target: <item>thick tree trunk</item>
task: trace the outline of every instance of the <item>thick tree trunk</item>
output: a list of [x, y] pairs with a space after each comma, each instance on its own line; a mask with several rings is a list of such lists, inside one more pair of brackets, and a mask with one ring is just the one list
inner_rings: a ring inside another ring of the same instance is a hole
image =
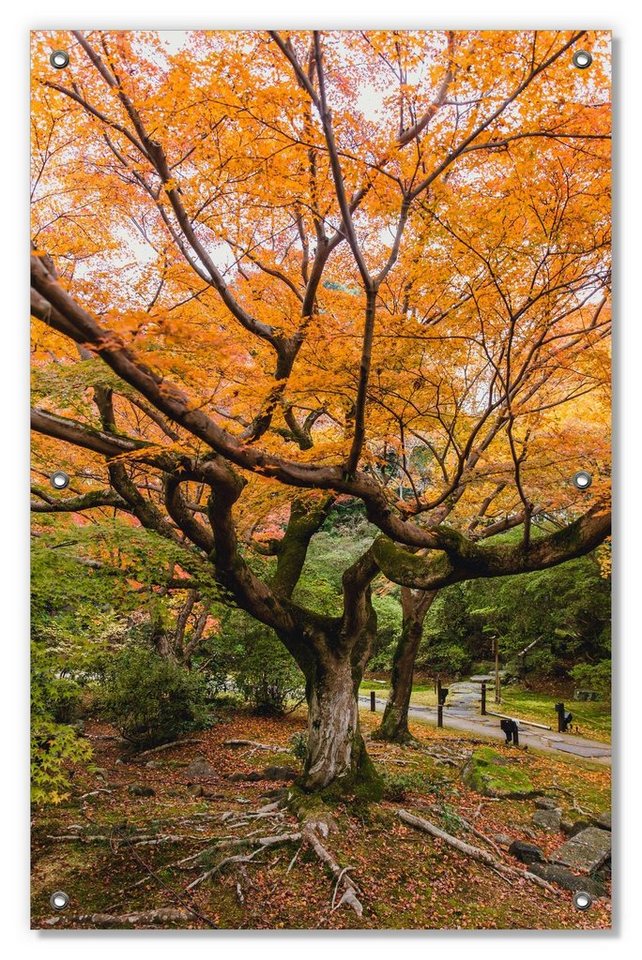
[[393, 656], [391, 687], [382, 722], [377, 732], [377, 738], [398, 742], [403, 742], [412, 738], [408, 728], [408, 715], [416, 658], [421, 640], [425, 617], [438, 591], [424, 592], [402, 588], [402, 631]]
[[302, 783], [305, 790], [311, 791], [322, 790], [330, 786], [341, 792], [353, 792], [375, 797], [380, 786], [379, 778], [367, 753], [359, 725], [358, 690], [363, 671], [361, 664], [355, 665], [349, 652], [329, 652], [318, 658], [313, 670], [309, 672], [306, 685], [306, 695], [308, 706], [308, 750]]

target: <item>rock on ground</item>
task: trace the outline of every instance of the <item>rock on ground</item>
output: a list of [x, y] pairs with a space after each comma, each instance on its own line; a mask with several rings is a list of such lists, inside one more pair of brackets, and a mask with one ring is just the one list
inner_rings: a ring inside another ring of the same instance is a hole
[[514, 761], [487, 746], [476, 748], [464, 767], [462, 777], [464, 784], [470, 789], [487, 796], [506, 798], [524, 799], [533, 795], [533, 785], [525, 771]]
[[535, 827], [547, 831], [556, 832], [560, 829], [561, 819], [561, 811], [558, 809], [538, 809], [532, 816], [531, 821]]
[[216, 777], [216, 772], [214, 768], [205, 757], [198, 756], [190, 762], [186, 769], [186, 773], [188, 777], [203, 779]]
[[579, 890], [584, 891], [597, 898], [606, 896], [605, 888], [595, 880], [584, 876], [577, 876], [565, 867], [559, 865], [534, 863], [528, 868], [531, 872], [550, 883], [554, 883], [566, 889], [574, 892]]
[[267, 766], [262, 772], [262, 778], [267, 780], [276, 781], [281, 781], [285, 782], [295, 780], [298, 776], [298, 771], [292, 767], [288, 766]]
[[611, 855], [611, 835], [609, 831], [596, 827], [589, 827], [568, 840], [552, 854], [551, 861], [563, 865], [582, 873], [591, 873], [599, 868]]
[[133, 784], [128, 787], [128, 791], [131, 796], [146, 797], [151, 797], [155, 795], [155, 791], [151, 787], [144, 785], [137, 784]]
[[592, 826], [592, 824], [587, 820], [582, 819], [571, 822], [563, 820], [561, 826], [562, 831], [570, 837], [573, 837], [584, 830]]
[[494, 835], [493, 839], [496, 844], [501, 847], [508, 848], [510, 847], [512, 842], [510, 837], [507, 834], [499, 833]]
[[536, 845], [524, 841], [516, 840], [508, 848], [509, 853], [521, 862], [528, 864], [541, 863], [545, 862], [545, 857], [542, 850]]

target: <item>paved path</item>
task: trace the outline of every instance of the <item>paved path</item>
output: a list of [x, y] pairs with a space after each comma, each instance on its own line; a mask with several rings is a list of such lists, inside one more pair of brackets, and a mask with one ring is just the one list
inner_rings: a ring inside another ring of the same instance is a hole
[[[444, 707], [443, 717], [444, 727], [476, 733], [503, 741], [505, 737], [499, 726], [500, 718], [480, 715], [480, 691], [478, 683], [463, 682], [449, 687], [448, 703]], [[522, 725], [519, 731], [519, 740], [521, 744], [548, 752], [558, 752], [567, 753], [607, 765], [611, 765], [611, 748], [610, 744], [568, 734], [564, 734]], [[411, 703], [408, 715], [412, 719], [437, 725], [437, 708], [415, 705]], [[375, 698], [377, 712], [383, 712], [386, 702], [383, 698]], [[370, 695], [363, 695], [358, 698], [364, 704], [370, 704]], [[490, 710], [493, 705], [488, 703]]]

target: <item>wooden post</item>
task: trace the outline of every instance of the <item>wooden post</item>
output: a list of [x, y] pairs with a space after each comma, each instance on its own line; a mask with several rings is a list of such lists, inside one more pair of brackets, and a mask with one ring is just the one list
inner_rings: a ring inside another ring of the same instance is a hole
[[501, 704], [501, 687], [499, 675], [499, 641], [497, 637], [494, 640], [495, 670], [495, 704]]
[[438, 705], [441, 701], [441, 682], [440, 677], [438, 674], [436, 681], [436, 689]]
[[519, 746], [519, 728], [517, 723], [515, 723], [515, 725], [513, 733], [513, 742], [515, 746]]
[[442, 729], [443, 726], [443, 704], [440, 702], [438, 702], [437, 711], [437, 726]]
[[481, 686], [481, 714], [482, 716], [486, 715], [486, 683], [482, 681]]
[[376, 695], [374, 690], [373, 689], [370, 693], [370, 708], [371, 712], [376, 712]]
[[558, 716], [558, 732], [565, 732], [564, 716], [565, 710], [563, 701], [555, 705]]

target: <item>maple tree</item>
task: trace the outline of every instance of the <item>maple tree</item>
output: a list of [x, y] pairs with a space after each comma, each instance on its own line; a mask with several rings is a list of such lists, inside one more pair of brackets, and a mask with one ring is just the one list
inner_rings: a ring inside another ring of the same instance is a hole
[[[159, 581], [195, 599], [211, 588], [273, 629], [305, 674], [310, 727], [304, 781], [309, 790], [374, 775], [359, 731], [357, 692], [376, 632], [372, 584], [380, 574], [403, 587], [405, 621], [399, 658], [413, 662], [417, 628], [434, 591], [459, 581], [540, 570], [591, 551], [610, 531], [608, 422], [610, 275], [608, 35], [597, 32], [200, 32], [181, 35], [172, 49], [163, 34], [98, 31], [33, 35], [32, 288], [36, 510], [101, 521], [117, 510], [173, 546], [171, 574], [159, 563]], [[339, 498], [359, 499], [376, 531], [369, 546], [344, 572], [341, 614], [322, 613], [296, 595], [310, 543]], [[71, 492], [53, 496], [40, 485], [54, 463], [72, 476]], [[49, 66], [51, 48], [68, 49], [71, 63], [63, 72]], [[594, 53], [590, 70], [576, 70], [571, 56], [584, 45]], [[581, 467], [593, 475], [591, 490], [577, 490], [570, 478]], [[504, 543], [493, 536], [518, 526], [519, 543]]]

